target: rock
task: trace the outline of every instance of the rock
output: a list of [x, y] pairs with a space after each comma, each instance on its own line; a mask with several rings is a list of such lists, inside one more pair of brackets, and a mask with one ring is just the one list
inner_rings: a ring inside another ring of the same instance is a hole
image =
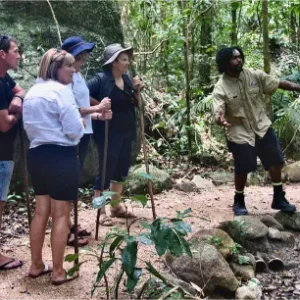
[[201, 189], [209, 188], [213, 188], [214, 186], [214, 185], [211, 179], [207, 179], [202, 177], [203, 176], [197, 175], [195, 175], [192, 180], [192, 181], [196, 186], [196, 188]]
[[249, 216], [240, 216], [236, 217], [232, 220], [221, 222], [218, 227], [228, 233], [234, 241], [240, 244], [250, 252], [255, 253], [256, 251], [260, 251], [269, 252], [270, 248], [270, 245], [267, 238], [268, 231], [268, 227], [266, 226], [256, 218]]
[[204, 293], [209, 297], [217, 293], [221, 290], [223, 294], [223, 297], [232, 297], [237, 289], [238, 287], [238, 282], [227, 262], [215, 247], [204, 242], [190, 247], [193, 254], [193, 258], [185, 256], [178, 257], [174, 257], [170, 255], [166, 255], [166, 262], [172, 271], [178, 277], [187, 282], [192, 282], [204, 289]]
[[269, 227], [268, 232], [268, 236], [269, 238], [274, 240], [279, 241], [290, 244], [292, 246], [294, 245], [295, 239], [294, 235], [292, 233], [284, 231], [279, 231], [278, 229], [271, 227]]
[[224, 258], [226, 258], [232, 254], [232, 250], [235, 245], [235, 244], [231, 237], [224, 231], [220, 229], [216, 228], [211, 228], [213, 229], [202, 229], [193, 234], [190, 239], [190, 244], [194, 244], [194, 247], [196, 247], [196, 244], [203, 241], [216, 247], [218, 251], [222, 254]]
[[224, 184], [233, 183], [233, 173], [228, 172], [224, 171], [223, 172], [219, 171], [217, 171], [212, 173], [208, 176], [212, 179], [212, 181], [215, 185], [219, 185]]
[[261, 299], [263, 294], [262, 289], [262, 285], [260, 281], [256, 278], [252, 278], [248, 281], [247, 286], [255, 295], [257, 300], [259, 300]]
[[275, 228], [281, 231], [285, 230], [284, 229], [284, 227], [273, 217], [269, 215], [268, 215], [261, 217], [261, 222], [265, 224], [266, 226]]
[[242, 279], [240, 280], [246, 281], [254, 277], [255, 277], [255, 273], [252, 264], [250, 265], [243, 265], [236, 263], [231, 263], [230, 266], [233, 272], [236, 277]]
[[241, 286], [243, 287], [239, 287], [236, 292], [235, 299], [244, 300], [252, 299], [255, 300], [257, 299], [256, 296], [257, 295], [246, 286]]
[[[124, 185], [124, 189], [129, 190], [131, 194], [142, 194], [148, 192], [147, 186], [148, 176], [146, 172], [145, 165], [131, 168], [128, 176], [125, 181]], [[153, 189], [153, 193], [157, 194], [172, 187], [171, 179], [170, 175], [166, 172], [157, 168], [154, 166], [150, 166], [150, 176], [152, 181]]]
[[175, 189], [188, 193], [192, 192], [196, 189], [196, 185], [192, 181], [185, 179], [178, 179], [176, 182], [176, 184], [174, 186]]
[[277, 214], [276, 212], [275, 218], [279, 223], [283, 225], [284, 229], [285, 228], [291, 229], [296, 231], [300, 231], [300, 213], [298, 212], [297, 212], [290, 214], [282, 212], [278, 212]]
[[219, 228], [222, 229], [228, 233], [235, 241], [240, 242], [244, 240], [244, 239], [249, 240], [255, 240], [264, 237], [268, 234], [268, 227], [267, 227], [261, 222], [257, 219], [253, 217], [249, 216], [239, 216], [232, 219], [234, 220], [227, 221], [220, 223]]
[[300, 182], [300, 161], [293, 163], [285, 166], [282, 170], [282, 176], [283, 180], [288, 180], [292, 182]]

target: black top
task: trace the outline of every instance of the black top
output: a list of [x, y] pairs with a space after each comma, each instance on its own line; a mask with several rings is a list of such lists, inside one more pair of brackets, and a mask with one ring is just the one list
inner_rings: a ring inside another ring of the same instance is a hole
[[[123, 74], [122, 76], [124, 83], [124, 90], [122, 90], [116, 86], [115, 80], [113, 76], [111, 71], [104, 71], [106, 72], [99, 73], [94, 77], [87, 82], [88, 87], [90, 92], [90, 96], [100, 101], [105, 97], [109, 97], [111, 101], [113, 116], [109, 123], [109, 133], [120, 132], [128, 132], [132, 131], [132, 137], [134, 141], [136, 135], [135, 112], [135, 100], [134, 89], [131, 81], [127, 74]], [[102, 139], [104, 136], [105, 121], [101, 121], [93, 120], [93, 124], [94, 136], [97, 140], [98, 137]]]
[[115, 85], [110, 95], [111, 103], [111, 109], [113, 113], [113, 116], [109, 123], [109, 129], [113, 131], [122, 132], [127, 132], [132, 131], [135, 125], [134, 108], [133, 99], [131, 93], [130, 87], [124, 84], [124, 90], [122, 90], [117, 86]]
[[[13, 149], [14, 141], [16, 137], [18, 126], [14, 125], [9, 131], [5, 132], [0, 132], [0, 161], [14, 160], [13, 159]], [[7, 110], [13, 98], [14, 94], [12, 90], [16, 85], [15, 81], [7, 74], [6, 74], [4, 78], [0, 78], [0, 110]]]

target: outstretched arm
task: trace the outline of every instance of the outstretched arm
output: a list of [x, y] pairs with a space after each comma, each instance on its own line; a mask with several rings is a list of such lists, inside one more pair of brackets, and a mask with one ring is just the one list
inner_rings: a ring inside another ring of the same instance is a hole
[[284, 89], [282, 90], [295, 91], [300, 91], [300, 85], [297, 84], [286, 80], [280, 80], [279, 84], [279, 88]]

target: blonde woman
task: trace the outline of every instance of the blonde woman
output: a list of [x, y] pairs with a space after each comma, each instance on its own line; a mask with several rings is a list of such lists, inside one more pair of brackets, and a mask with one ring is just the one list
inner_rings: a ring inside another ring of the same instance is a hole
[[[31, 176], [33, 187], [35, 192], [36, 206], [34, 217], [30, 227], [31, 263], [28, 275], [33, 278], [52, 272], [52, 284], [59, 285], [78, 277], [78, 272], [69, 277], [63, 267], [64, 255], [69, 229], [69, 223], [71, 203], [77, 199], [77, 192], [79, 181], [79, 164], [77, 158], [76, 147], [84, 133], [84, 123], [81, 117], [70, 86], [75, 70], [74, 65], [74, 57], [64, 50], [50, 49], [43, 56], [40, 63], [37, 82], [28, 92], [24, 100], [23, 113], [24, 128], [30, 141], [30, 148], [28, 152], [28, 169]], [[42, 251], [47, 223], [50, 215], [52, 219], [51, 242], [53, 267], [49, 266], [43, 262]]]

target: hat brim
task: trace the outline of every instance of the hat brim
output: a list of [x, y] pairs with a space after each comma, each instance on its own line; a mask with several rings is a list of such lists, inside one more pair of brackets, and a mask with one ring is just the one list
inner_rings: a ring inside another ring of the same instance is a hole
[[128, 53], [131, 57], [133, 54], [133, 49], [132, 47], [128, 47], [123, 49], [122, 49], [118, 51], [103, 64], [102, 67], [106, 66], [106, 65], [110, 64], [115, 61], [119, 54], [124, 52], [128, 52]]
[[95, 43], [91, 43], [88, 42], [81, 44], [77, 47], [73, 49], [70, 52], [74, 57], [81, 53], [85, 51], [89, 53], [90, 52], [94, 49], [95, 45]]

